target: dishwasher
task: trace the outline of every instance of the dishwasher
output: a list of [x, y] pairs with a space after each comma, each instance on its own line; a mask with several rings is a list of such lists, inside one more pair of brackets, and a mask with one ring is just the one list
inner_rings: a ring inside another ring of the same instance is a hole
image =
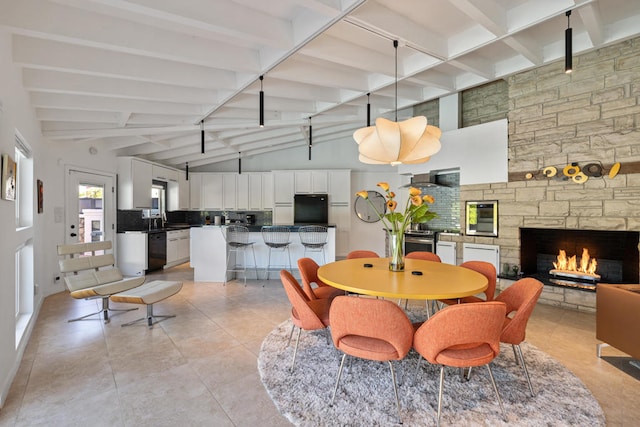
[[162, 269], [166, 263], [166, 231], [152, 231], [148, 233], [148, 267], [147, 271], [152, 271]]

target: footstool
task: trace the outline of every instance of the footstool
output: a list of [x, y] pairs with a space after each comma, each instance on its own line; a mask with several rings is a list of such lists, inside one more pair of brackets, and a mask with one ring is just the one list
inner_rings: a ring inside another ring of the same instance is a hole
[[175, 315], [153, 315], [153, 304], [174, 295], [180, 291], [182, 287], [182, 282], [172, 281], [166, 281], [156, 280], [141, 285], [132, 289], [115, 294], [109, 298], [114, 302], [118, 302], [136, 304], [144, 304], [147, 308], [147, 316], [140, 318], [122, 325], [123, 326], [128, 326], [146, 319], [149, 327], [158, 322], [153, 319], [161, 318], [163, 319], [175, 317]]

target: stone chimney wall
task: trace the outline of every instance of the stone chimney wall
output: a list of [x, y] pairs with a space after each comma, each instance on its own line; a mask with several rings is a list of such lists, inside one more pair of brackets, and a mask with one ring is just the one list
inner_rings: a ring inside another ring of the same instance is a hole
[[[574, 71], [570, 74], [564, 74], [563, 60], [515, 75], [508, 78], [509, 126], [509, 183], [463, 186], [460, 190], [462, 219], [464, 225], [465, 200], [499, 200], [499, 236], [495, 238], [485, 237], [443, 236], [443, 240], [458, 241], [458, 264], [462, 258], [462, 242], [468, 242], [500, 245], [501, 263], [519, 264], [519, 227], [526, 227], [611, 230], [640, 230], [640, 174], [631, 169], [631, 163], [640, 161], [640, 37], [574, 57]], [[621, 162], [620, 173], [614, 178], [592, 178], [581, 184], [559, 178], [548, 178], [538, 173], [546, 166], [557, 166], [561, 175], [562, 167], [575, 161], [582, 165], [593, 162], [609, 165]], [[526, 172], [535, 175], [532, 179], [525, 179]]]

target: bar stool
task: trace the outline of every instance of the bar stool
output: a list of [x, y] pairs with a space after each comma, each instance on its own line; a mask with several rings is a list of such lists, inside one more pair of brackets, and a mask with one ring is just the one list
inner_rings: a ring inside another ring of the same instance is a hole
[[[263, 226], [261, 229], [261, 233], [265, 244], [269, 249], [268, 262], [266, 268], [265, 280], [269, 280], [269, 272], [271, 265], [271, 257], [272, 251], [279, 251], [283, 253], [286, 251], [288, 259], [288, 271], [291, 272], [291, 261], [289, 247], [291, 243], [290, 239], [290, 229], [286, 226]], [[281, 267], [285, 267], [285, 265], [281, 265]]]
[[[246, 276], [247, 264], [246, 255], [250, 248], [253, 256], [253, 267], [256, 275], [256, 279], [258, 279], [257, 265], [255, 256], [254, 243], [249, 241], [249, 230], [246, 226], [231, 225], [226, 228], [225, 238], [227, 249], [227, 255], [226, 272], [244, 273], [244, 283], [246, 287]], [[242, 254], [243, 261], [242, 265], [237, 264], [239, 254]], [[230, 266], [231, 254], [234, 254], [233, 266]], [[228, 276], [226, 273], [224, 285], [226, 285]]]
[[326, 258], [324, 249], [327, 243], [328, 235], [327, 226], [311, 225], [309, 226], [301, 226], [299, 229], [299, 236], [301, 243], [304, 247], [304, 257], [307, 257], [307, 252], [321, 252], [323, 264], [326, 264]]

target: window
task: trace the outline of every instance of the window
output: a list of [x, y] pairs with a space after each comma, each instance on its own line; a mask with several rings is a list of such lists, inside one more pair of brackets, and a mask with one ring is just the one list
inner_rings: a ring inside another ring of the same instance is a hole
[[15, 305], [14, 310], [16, 318], [15, 326], [16, 332], [15, 348], [19, 345], [33, 313], [35, 284], [34, 265], [33, 233], [32, 229], [34, 218], [34, 198], [35, 193], [32, 151], [20, 133], [16, 129], [15, 136], [15, 154], [17, 183], [16, 188], [15, 211], [16, 232], [19, 240], [15, 251]]

